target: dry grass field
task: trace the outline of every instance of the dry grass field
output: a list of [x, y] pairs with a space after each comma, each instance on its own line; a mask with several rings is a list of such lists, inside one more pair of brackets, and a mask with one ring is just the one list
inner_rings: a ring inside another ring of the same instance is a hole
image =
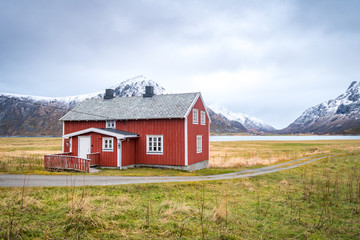
[[[211, 143], [211, 165], [231, 168], [250, 164], [253, 159], [259, 164], [268, 164], [315, 154], [332, 153], [337, 154], [301, 167], [255, 177], [239, 179], [199, 182], [144, 184], [109, 186], [91, 186], [73, 187], [70, 182], [67, 187], [32, 187], [0, 188], [0, 239], [360, 239], [360, 141], [311, 141], [307, 142], [228, 142]], [[36, 138], [22, 139], [0, 139], [2, 173], [42, 172], [42, 154], [62, 151], [60, 139], [46, 139]]]
[[[329, 153], [350, 152], [360, 148], [360, 140], [329, 140], [325, 141], [293, 141], [289, 142], [277, 141], [249, 141], [227, 142], [210, 142], [210, 157], [209, 161], [210, 169], [197, 171], [196, 173], [190, 173], [182, 171], [154, 169], [131, 169], [122, 171], [116, 170], [104, 170], [97, 174], [102, 175], [132, 175], [136, 176], [183, 175], [201, 175], [216, 174], [236, 171], [250, 167], [256, 167], [274, 164], [278, 162], [286, 161], [308, 156]], [[0, 173], [31, 174], [60, 174], [46, 171], [43, 166], [43, 155], [47, 154], [60, 153], [62, 148], [61, 138], [0, 138]]]
[[326, 140], [324, 141], [248, 141], [226, 142], [211, 142], [210, 147], [210, 167], [215, 168], [237, 168], [242, 167], [270, 165], [275, 163], [304, 157], [313, 155], [333, 153], [339, 153], [345, 151], [353, 151], [360, 148], [360, 140]]

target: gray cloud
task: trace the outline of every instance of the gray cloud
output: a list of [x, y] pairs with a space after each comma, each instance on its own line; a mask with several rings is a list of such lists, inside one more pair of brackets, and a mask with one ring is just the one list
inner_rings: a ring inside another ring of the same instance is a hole
[[307, 108], [341, 94], [353, 80], [358, 80], [360, 55], [358, 1], [286, 1], [274, 0], [240, 1], [236, 0], [218, 1], [153, 1], [149, 0], [127, 1], [45, 1], [36, 0], [32, 1], [0, 1], [0, 91], [36, 95], [61, 96], [81, 94], [99, 90], [136, 75], [142, 74], [158, 82], [170, 91], [202, 91], [207, 104], [221, 104], [232, 110], [247, 113], [263, 119], [278, 128], [286, 126]]

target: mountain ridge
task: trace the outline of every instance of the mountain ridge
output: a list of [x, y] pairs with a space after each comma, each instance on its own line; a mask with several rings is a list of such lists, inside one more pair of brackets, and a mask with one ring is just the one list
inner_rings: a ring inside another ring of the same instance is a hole
[[[5, 136], [62, 136], [62, 124], [58, 120], [81, 101], [90, 98], [102, 98], [105, 91], [86, 94], [63, 97], [49, 97], [25, 95], [4, 93], [0, 93], [0, 109], [2, 113], [0, 115], [0, 135]], [[125, 97], [140, 96], [144, 93], [145, 87], [149, 85], [154, 87], [154, 94], [161, 94], [167, 93], [165, 89], [153, 80], [148, 79], [142, 75], [140, 75], [121, 82], [117, 85], [111, 87], [114, 91], [114, 97]], [[212, 122], [210, 128], [211, 132], [220, 134], [225, 133], [248, 133], [249, 131], [239, 122], [227, 119], [225, 116], [211, 112]]]
[[293, 133], [298, 134], [306, 133], [321, 134], [346, 134], [348, 130], [360, 127], [360, 82], [353, 81], [344, 93], [333, 99], [321, 103], [307, 109], [292, 123], [287, 127], [278, 131], [278, 133], [285, 134]]
[[[92, 93], [65, 97], [49, 97], [25, 95], [4, 93], [0, 93], [0, 136], [62, 136], [62, 123], [58, 120], [63, 116], [80, 102], [86, 99], [96, 97], [100, 98], [104, 96], [105, 91]], [[165, 89], [152, 80], [148, 79], [141, 75], [127, 80], [126, 80], [117, 85], [113, 86], [114, 90], [114, 96], [118, 97], [141, 96], [144, 91], [146, 85], [154, 86], [154, 92], [158, 94], [164, 93]]]
[[[275, 130], [272, 126], [257, 118], [241, 113], [235, 113], [226, 108], [212, 105], [207, 108], [211, 119], [210, 130], [212, 134], [265, 134], [269, 133], [286, 134], [360, 134], [360, 82], [353, 81], [350, 85], [345, 93], [334, 99], [326, 101], [305, 110], [302, 115], [287, 127], [281, 130]], [[0, 93], [0, 136], [62, 136], [62, 125], [59, 119], [80, 102], [88, 98], [103, 98], [105, 91], [101, 91], [93, 93], [63, 97], [47, 97], [26, 95], [5, 93]], [[121, 82], [117, 85], [111, 87], [114, 91], [115, 97], [122, 97], [141, 96], [144, 92], [145, 86], [149, 85], [154, 86], [154, 94], [161, 94], [167, 93], [165, 89], [156, 82], [140, 75]]]
[[236, 113], [231, 111], [225, 107], [220, 106], [216, 105], [210, 105], [209, 108], [211, 108], [215, 113], [223, 115], [223, 116], [232, 121], [236, 121], [241, 123], [249, 132], [258, 133], [271, 133], [276, 130], [276, 129], [262, 120], [258, 118], [242, 113]]

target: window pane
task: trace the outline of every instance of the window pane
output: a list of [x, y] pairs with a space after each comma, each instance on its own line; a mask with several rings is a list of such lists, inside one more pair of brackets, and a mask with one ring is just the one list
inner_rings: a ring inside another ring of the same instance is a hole
[[161, 136], [151, 135], [153, 136], [147, 136], [147, 152], [152, 153], [162, 153], [163, 148], [162, 144], [163, 140], [163, 137]]

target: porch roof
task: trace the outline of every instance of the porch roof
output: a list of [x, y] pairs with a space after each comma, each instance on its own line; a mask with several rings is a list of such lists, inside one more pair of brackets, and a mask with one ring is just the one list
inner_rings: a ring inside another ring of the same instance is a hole
[[139, 137], [139, 135], [135, 133], [128, 132], [115, 129], [103, 128], [90, 128], [86, 129], [68, 134], [64, 135], [63, 138], [68, 138], [85, 134], [92, 132], [93, 132], [106, 135], [109, 136], [115, 137], [119, 139], [134, 138]]

